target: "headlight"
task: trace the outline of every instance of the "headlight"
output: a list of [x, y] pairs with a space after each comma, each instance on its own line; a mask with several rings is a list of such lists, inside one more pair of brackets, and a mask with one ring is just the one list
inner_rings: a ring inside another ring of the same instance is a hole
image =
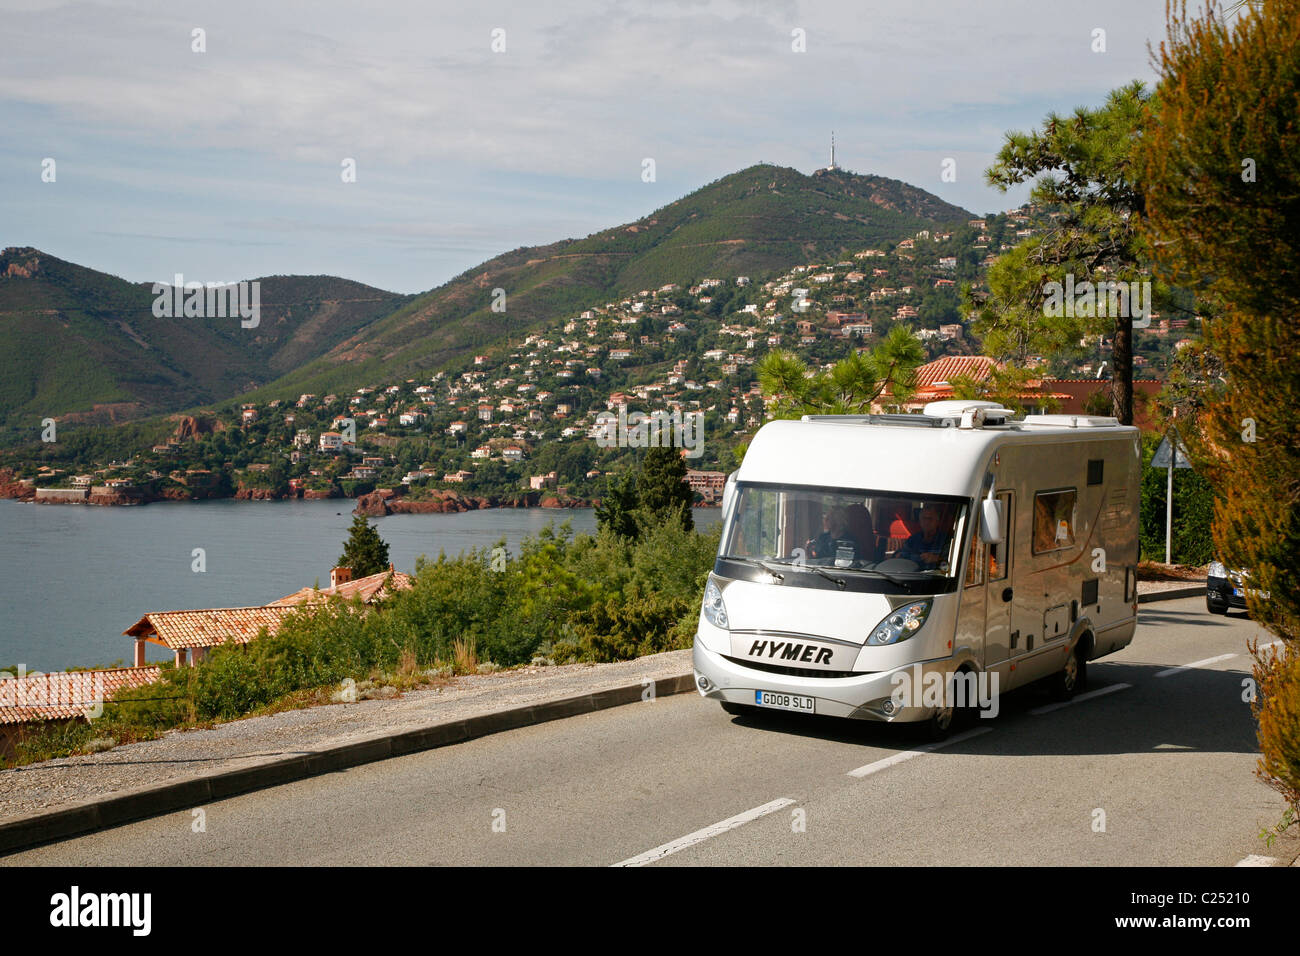
[[729, 629], [729, 623], [725, 606], [720, 589], [713, 580], [709, 580], [706, 586], [702, 609], [705, 618], [710, 624], [722, 629]]
[[1225, 566], [1221, 563], [1217, 561], [1213, 561], [1208, 565], [1207, 572], [1207, 577], [1227, 578], [1227, 573]]
[[896, 643], [913, 635], [920, 629], [927, 617], [933, 603], [929, 599], [900, 607], [892, 612], [874, 628], [866, 643], [870, 645], [886, 645]]

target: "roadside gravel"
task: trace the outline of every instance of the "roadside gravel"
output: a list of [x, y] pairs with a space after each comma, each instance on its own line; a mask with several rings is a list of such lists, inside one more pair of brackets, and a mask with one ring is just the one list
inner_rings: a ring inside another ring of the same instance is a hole
[[456, 678], [450, 685], [436, 689], [409, 691], [396, 698], [319, 706], [229, 722], [207, 730], [171, 731], [159, 739], [121, 746], [102, 753], [63, 758], [0, 771], [0, 823], [108, 795], [244, 767], [376, 737], [505, 710], [690, 673], [690, 649], [653, 655], [627, 662], [536, 667]]

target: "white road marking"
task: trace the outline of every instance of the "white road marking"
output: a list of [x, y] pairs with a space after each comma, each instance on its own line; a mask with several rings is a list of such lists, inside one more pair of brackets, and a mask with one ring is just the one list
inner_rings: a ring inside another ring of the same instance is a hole
[[1199, 668], [1234, 658], [1238, 655], [1230, 653], [1209, 658], [1187, 664], [1169, 668], [1158, 672], [1154, 676], [1157, 678], [1163, 678], [1184, 672], [1191, 669]]
[[736, 828], [746, 823], [796, 803], [792, 798], [780, 798], [712, 825], [613, 865], [617, 867], [639, 867], [656, 861], [678, 851], [702, 842], [712, 837]]
[[1035, 715], [1042, 715], [1076, 703], [1124, 689], [1129, 688], [1133, 685], [1126, 683], [1119, 683], [1110, 685], [1078, 695], [1071, 700], [1058, 702], [1032, 709], [1028, 712]]
[[952, 737], [946, 740], [924, 745], [914, 749], [900, 752], [888, 757], [847, 772], [847, 775], [862, 778], [920, 755], [931, 752], [991, 731], [993, 727], [983, 727], [974, 729]]
[[1265, 867], [1277, 865], [1280, 861], [1276, 858], [1252, 854], [1234, 864], [1235, 867]]
[[1258, 645], [1257, 650], [1262, 651], [1282, 644], [1284, 642], [1281, 640], [1276, 640], [1262, 645]]

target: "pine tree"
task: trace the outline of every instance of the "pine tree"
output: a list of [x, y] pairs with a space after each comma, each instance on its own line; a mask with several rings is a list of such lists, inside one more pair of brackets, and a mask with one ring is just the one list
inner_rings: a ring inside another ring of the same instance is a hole
[[673, 447], [653, 447], [648, 449], [642, 463], [637, 485], [640, 508], [650, 517], [675, 516], [681, 521], [684, 530], [689, 531], [693, 529], [693, 516], [691, 511], [693, 492], [686, 482], [687, 465], [679, 450]]
[[[1048, 318], [1044, 313], [1044, 284], [1072, 275], [1074, 284], [1147, 281], [1146, 252], [1137, 226], [1145, 209], [1145, 195], [1133, 171], [1134, 153], [1141, 145], [1150, 94], [1141, 82], [1112, 91], [1100, 109], [1081, 108], [1066, 116], [1049, 113], [1039, 131], [1008, 134], [995, 164], [985, 172], [989, 184], [1003, 190], [1034, 179], [1031, 201], [1060, 213], [1051, 226], [1000, 257], [989, 270], [990, 298], [976, 311], [975, 332], [985, 338], [986, 353], [1002, 360], [1023, 362], [1027, 355], [1057, 349], [1084, 332], [1113, 334], [1114, 415], [1127, 425], [1133, 422], [1133, 315], [1088, 318], [1085, 325], [1067, 316]], [[1164, 298], [1166, 290], [1155, 287], [1151, 298]]]
[[870, 412], [873, 403], [884, 399], [887, 391], [889, 403], [895, 405], [905, 401], [914, 393], [912, 374], [925, 358], [924, 350], [905, 325], [895, 325], [875, 349], [861, 353], [854, 351], [825, 372], [819, 370], [811, 374], [806, 364], [793, 353], [779, 349], [769, 352], [756, 366], [758, 380], [765, 397], [772, 400], [771, 413], [773, 418], [798, 418], [805, 414], [858, 414]]
[[634, 539], [639, 535], [635, 514], [637, 506], [636, 479], [634, 474], [630, 472], [618, 479], [614, 479], [609, 482], [607, 493], [595, 509], [595, 516], [600, 530], [607, 530], [622, 538]]
[[610, 483], [608, 491], [595, 511], [599, 529], [608, 529], [620, 537], [636, 540], [647, 524], [672, 516], [680, 522], [684, 532], [693, 530], [693, 492], [685, 482], [687, 466], [678, 449], [671, 447], [652, 447], [647, 450], [637, 469]]
[[390, 565], [389, 549], [375, 528], [370, 525], [366, 516], [360, 514], [355, 516], [349, 531], [349, 537], [344, 546], [343, 552], [337, 563], [341, 567], [351, 568], [354, 579], [379, 573], [388, 569]]

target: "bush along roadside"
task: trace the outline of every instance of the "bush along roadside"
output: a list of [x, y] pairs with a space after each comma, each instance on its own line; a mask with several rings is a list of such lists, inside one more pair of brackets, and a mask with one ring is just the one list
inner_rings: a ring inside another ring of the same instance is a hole
[[[1172, 538], [1172, 559], [1175, 564], [1202, 566], [1217, 559], [1211, 533], [1215, 496], [1212, 486], [1206, 478], [1192, 469], [1175, 469], [1174, 480]], [[1141, 472], [1139, 536], [1141, 559], [1160, 563], [1165, 560], [1167, 483], [1167, 469], [1150, 467], [1150, 462], [1160, 440], [1159, 436], [1145, 436], [1143, 440], [1143, 467]]]

